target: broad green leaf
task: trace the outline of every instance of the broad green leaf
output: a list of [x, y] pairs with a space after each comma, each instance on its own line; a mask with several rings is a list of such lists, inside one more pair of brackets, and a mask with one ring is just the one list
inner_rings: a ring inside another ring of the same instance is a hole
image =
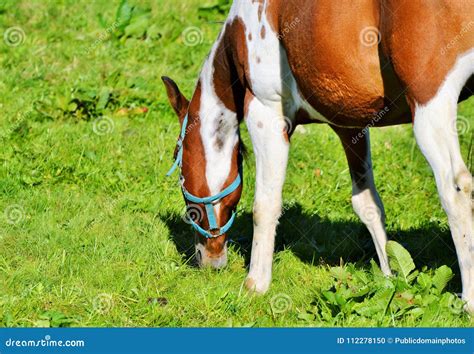
[[124, 33], [125, 37], [131, 37], [139, 39], [145, 36], [148, 27], [149, 27], [150, 23], [150, 19], [148, 15], [142, 15], [138, 17], [133, 17], [129, 25], [124, 29]]
[[377, 314], [383, 315], [388, 307], [391, 301], [394, 294], [395, 288], [382, 288], [377, 291], [373, 297], [361, 303], [354, 305], [354, 310], [361, 315], [368, 317], [371, 317]]
[[408, 275], [407, 280], [407, 281], [410, 285], [417, 277], [419, 273], [418, 270], [415, 270], [415, 271]]
[[367, 285], [369, 282], [369, 278], [365, 272], [363, 271], [359, 271], [353, 274], [353, 280], [359, 285]]
[[417, 282], [420, 286], [422, 290], [424, 289], [428, 289], [430, 288], [432, 284], [432, 280], [430, 276], [428, 274], [424, 273], [420, 273], [417, 278]]
[[434, 275], [432, 279], [433, 284], [440, 293], [444, 288], [445, 288], [447, 284], [453, 277], [454, 276], [452, 271], [448, 266], [444, 265], [436, 269], [436, 270]]
[[409, 282], [409, 276], [411, 272], [415, 269], [415, 265], [409, 252], [402, 246], [398, 243], [394, 241], [388, 241], [386, 248], [387, 253], [391, 269], [398, 273], [408, 284]]
[[129, 24], [132, 17], [132, 15], [133, 7], [129, 5], [127, 0], [122, 0], [119, 5], [116, 13], [115, 24], [120, 35], [122, 34], [124, 30]]

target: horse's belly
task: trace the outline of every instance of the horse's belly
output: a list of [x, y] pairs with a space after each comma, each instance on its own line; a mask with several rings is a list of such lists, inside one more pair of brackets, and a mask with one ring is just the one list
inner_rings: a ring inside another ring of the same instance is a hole
[[312, 69], [308, 71], [300, 66], [290, 66], [297, 85], [298, 94], [316, 111], [323, 115], [327, 122], [341, 126], [363, 126], [367, 125], [380, 126], [405, 123], [410, 121], [409, 107], [406, 101], [403, 88], [396, 79], [391, 68], [386, 69], [383, 75], [379, 64], [372, 65], [360, 58], [353, 61], [351, 66], [342, 66], [340, 71], [333, 70], [332, 66], [322, 67], [308, 59], [308, 64]]

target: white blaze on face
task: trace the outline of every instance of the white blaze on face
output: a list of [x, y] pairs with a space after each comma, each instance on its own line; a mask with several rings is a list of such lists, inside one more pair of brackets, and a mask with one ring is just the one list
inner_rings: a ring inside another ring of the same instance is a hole
[[[238, 132], [238, 125], [236, 113], [229, 110], [225, 106], [219, 99], [216, 94], [213, 82], [214, 69], [213, 65], [215, 53], [220, 41], [220, 37], [214, 45], [208, 58], [204, 65], [200, 76], [201, 84], [201, 98], [199, 115], [201, 124], [200, 132], [205, 153], [206, 173], [206, 179], [211, 195], [215, 195], [222, 191], [226, 186], [224, 185], [229, 176], [231, 169], [232, 157], [232, 153], [239, 139]], [[219, 215], [219, 204], [215, 207], [216, 215]]]

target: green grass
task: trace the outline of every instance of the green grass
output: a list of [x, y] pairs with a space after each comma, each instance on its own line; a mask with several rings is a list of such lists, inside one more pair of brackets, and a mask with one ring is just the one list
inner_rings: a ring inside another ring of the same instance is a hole
[[[306, 134], [298, 133], [292, 138], [292, 149], [284, 195], [285, 209], [278, 232], [272, 288], [267, 294], [256, 298], [242, 289], [250, 247], [254, 171], [252, 155], [245, 164], [244, 192], [237, 221], [230, 234], [233, 240], [228, 267], [220, 271], [195, 269], [189, 260], [193, 247], [193, 235], [181, 218], [184, 205], [175, 178], [165, 179], [179, 129], [178, 122], [170, 108], [159, 77], [164, 74], [174, 78], [189, 98], [200, 67], [221, 26], [213, 21], [224, 18], [217, 11], [204, 20], [198, 16], [199, 0], [175, 1], [129, 1], [142, 10], [135, 13], [135, 26], [122, 33], [114, 25], [118, 0], [113, 6], [107, 1], [6, 1], [0, 2], [0, 31], [17, 25], [25, 32], [24, 42], [17, 46], [0, 45], [0, 326], [456, 326], [473, 326], [468, 315], [447, 308], [424, 315], [406, 313], [397, 316], [389, 311], [384, 316], [362, 315], [333, 306], [323, 296], [342, 283], [333, 276], [339, 264], [354, 274], [372, 276], [370, 260], [376, 255], [369, 234], [352, 211], [350, 200], [350, 179], [342, 148], [334, 133], [325, 126], [306, 126]], [[448, 291], [460, 292], [459, 270], [446, 219], [440, 205], [431, 171], [415, 144], [410, 125], [372, 130], [373, 159], [376, 182], [386, 208], [388, 235], [409, 249], [419, 270], [448, 264], [456, 275], [448, 285]], [[474, 123], [474, 99], [461, 104], [459, 113], [467, 123], [460, 140], [466, 162]], [[180, 34], [191, 25], [200, 28], [203, 43], [188, 47]]]

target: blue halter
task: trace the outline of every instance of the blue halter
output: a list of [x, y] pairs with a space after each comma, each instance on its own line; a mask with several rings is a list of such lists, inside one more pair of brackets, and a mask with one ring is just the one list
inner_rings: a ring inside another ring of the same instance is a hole
[[[184, 186], [184, 179], [181, 174], [180, 178], [181, 186], [184, 197], [190, 202], [195, 203], [204, 204], [206, 211], [209, 224], [209, 230], [205, 230], [200, 226], [190, 217], [189, 219], [194, 229], [206, 238], [214, 238], [220, 236], [228, 231], [232, 225], [236, 215], [234, 210], [229, 220], [224, 226], [220, 227], [217, 225], [216, 216], [214, 210], [214, 205], [218, 203], [223, 198], [235, 191], [241, 183], [241, 176], [240, 170], [235, 180], [227, 187], [222, 191], [216, 195], [202, 198], [196, 196], [188, 192]], [[186, 115], [183, 121], [179, 138], [177, 144], [178, 152], [175, 161], [167, 174], [168, 177], [175, 171], [178, 166], [182, 168], [183, 148], [183, 142], [185, 137], [188, 120], [188, 115]], [[214, 234], [210, 232], [214, 230]]]

